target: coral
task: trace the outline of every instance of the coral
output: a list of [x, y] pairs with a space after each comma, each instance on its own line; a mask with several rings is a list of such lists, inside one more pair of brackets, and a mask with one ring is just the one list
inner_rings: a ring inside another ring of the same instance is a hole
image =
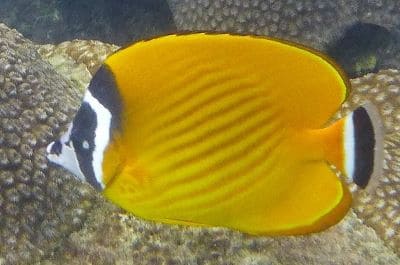
[[400, 70], [389, 69], [387, 70], [382, 70], [375, 74], [371, 73], [359, 78], [351, 80], [352, 90], [347, 100], [342, 106], [341, 110], [336, 117], [337, 118], [342, 117], [358, 106], [362, 105], [365, 101], [369, 101], [376, 105], [382, 117], [383, 123], [385, 127], [385, 133], [388, 134], [395, 132], [400, 132]]
[[106, 205], [93, 211], [81, 231], [72, 234], [59, 252], [46, 264], [101, 264], [160, 264], [171, 265], [188, 264], [227, 265], [240, 264], [244, 265], [265, 264], [315, 264], [398, 264], [400, 260], [390, 249], [385, 246], [372, 229], [365, 226], [352, 212], [338, 225], [324, 232], [308, 236], [286, 237], [254, 237], [222, 228], [200, 228], [169, 225], [145, 221], [117, 212], [110, 206]]
[[346, 28], [358, 22], [375, 24], [389, 29], [393, 29], [400, 25], [400, 2], [393, 0], [384, 1], [340, 0], [329, 1], [325, 0], [316, 1], [304, 0], [297, 1], [287, 0], [280, 1], [268, 0], [251, 1], [223, 0], [212, 1], [206, 0], [168, 0], [178, 29], [183, 30], [212, 30], [245, 33], [251, 33], [281, 37], [307, 44], [320, 49], [327, 46], [335, 38], [342, 35]]
[[113, 45], [91, 40], [74, 40], [72, 41], [67, 41], [57, 45], [48, 44], [39, 46], [38, 51], [41, 56], [51, 64], [52, 64], [56, 71], [62, 75], [65, 78], [71, 81], [75, 86], [80, 88], [83, 91], [87, 86], [90, 81], [91, 77], [97, 70], [108, 54], [118, 49], [118, 46]]
[[380, 180], [380, 184], [374, 193], [368, 193], [363, 191], [359, 191], [355, 194], [354, 209], [357, 215], [368, 225], [373, 228], [376, 232], [389, 246], [398, 251], [400, 250], [400, 164], [400, 133], [398, 132], [386, 136], [385, 147], [385, 164], [384, 175]]
[[[364, 34], [362, 39], [352, 45], [353, 52], [339, 53], [351, 61], [355, 57], [360, 57], [359, 61], [368, 61], [367, 63], [361, 62], [350, 65], [344, 64], [348, 73], [364, 72], [357, 68], [361, 66], [371, 70], [376, 68], [381, 69], [391, 67], [400, 68], [399, 61], [400, 56], [397, 39], [398, 35], [397, 29], [400, 24], [400, 2], [395, 0], [379, 1], [347, 0], [321, 0], [317, 1], [305, 0], [294, 1], [290, 0], [256, 0], [252, 1], [222, 0], [211, 1], [207, 0], [168, 0], [177, 28], [183, 30], [220, 31], [262, 35], [279, 37], [301, 43], [323, 51], [331, 50], [332, 46], [342, 45], [337, 44], [350, 28], [360, 23], [378, 25], [383, 28], [381, 32], [396, 35], [387, 37], [385, 42], [380, 34]], [[366, 51], [368, 59], [358, 51], [363, 44], [369, 45], [375, 36], [380, 36], [375, 39], [378, 46], [384, 46], [384, 51], [380, 51], [378, 47], [372, 46], [373, 51]], [[337, 55], [334, 48], [332, 55]], [[350, 53], [352, 58], [345, 56]], [[376, 61], [370, 59], [376, 56]]]
[[357, 1], [311, 1], [307, 0], [297, 1], [286, 0], [282, 1], [273, 1], [267, 0], [253, 1], [219, 0], [215, 1], [203, 0], [169, 0], [168, 2], [173, 13], [175, 22], [179, 30], [205, 30], [222, 31], [263, 35], [281, 37], [307, 44], [320, 49], [326, 46], [348, 26], [356, 21], [356, 17], [352, 15], [355, 11]]
[[56, 55], [61, 55], [66, 57], [70, 57], [74, 61], [79, 64], [84, 64], [91, 74], [92, 76], [101, 65], [105, 58], [111, 53], [117, 50], [119, 47], [115, 45], [104, 43], [99, 41], [91, 40], [73, 40], [71, 41], [67, 41], [57, 45], [41, 45], [38, 51], [44, 58], [50, 58]]
[[400, 231], [400, 124], [400, 70], [391, 70], [383, 70], [375, 74], [368, 74], [360, 78], [351, 80], [352, 86], [352, 90], [347, 101], [343, 106], [337, 117], [342, 117], [355, 108], [368, 100], [377, 106], [382, 118], [386, 133], [384, 146], [385, 152], [384, 174], [379, 181], [379, 185], [376, 190], [371, 193], [358, 190], [353, 185], [354, 195], [354, 211], [366, 224], [373, 228], [382, 239], [395, 250], [400, 250], [400, 234], [396, 231]]
[[55, 72], [49, 64], [41, 60], [40, 56], [35, 50], [35, 46], [15, 31], [0, 23], [0, 185], [0, 264], [20, 264], [31, 263], [51, 254], [54, 249], [59, 246], [65, 237], [70, 233], [79, 229], [97, 198], [88, 186], [81, 184], [62, 170], [48, 166], [44, 150], [48, 142], [55, 138], [63, 131], [78, 106], [80, 99], [80, 92], [70, 88], [66, 82]]
[[356, 185], [351, 185], [354, 195], [353, 207], [355, 212], [365, 223], [373, 228], [381, 238], [399, 254], [400, 244], [400, 234], [395, 231], [400, 231], [400, 141], [400, 70], [389, 69], [380, 71], [376, 74], [368, 74], [362, 77], [351, 80], [352, 90], [347, 100], [342, 106], [341, 110], [336, 114], [334, 119], [343, 117], [360, 105], [367, 101], [372, 102], [379, 110], [385, 130], [385, 140], [384, 144], [385, 156], [383, 176], [379, 180], [379, 184], [376, 190], [371, 192], [367, 192], [357, 189]]
[[0, 3], [0, 20], [8, 25], [17, 29], [26, 37], [38, 43], [56, 43], [77, 38], [82, 39], [96, 39], [121, 45], [144, 37], [148, 37], [166, 32], [174, 31], [175, 29], [171, 13], [166, 2], [162, 0], [115, 0], [111, 1], [103, 0], [70, 1], [48, 0], [34, 0], [30, 1], [20, 0], [2, 0]]

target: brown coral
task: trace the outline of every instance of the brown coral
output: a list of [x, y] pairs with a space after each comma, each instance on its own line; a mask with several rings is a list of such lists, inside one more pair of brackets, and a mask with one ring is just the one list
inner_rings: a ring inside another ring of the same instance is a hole
[[354, 0], [345, 2], [343, 1], [311, 1], [307, 0], [299, 1], [292, 1], [288, 0], [280, 1], [271, 1], [265, 0], [253, 1], [219, 0], [215, 1], [203, 0], [169, 0], [170, 7], [173, 13], [175, 22], [179, 30], [207, 30], [246, 33], [282, 37], [310, 45], [316, 48], [323, 48], [342, 32], [349, 24], [354, 22], [357, 19], [352, 15], [355, 7]]
[[337, 117], [341, 117], [353, 109], [361, 105], [368, 100], [378, 107], [384, 124], [386, 133], [400, 132], [400, 74], [399, 70], [390, 69], [388, 70], [383, 70], [376, 74], [368, 74], [360, 78], [354, 79], [351, 80], [352, 90], [348, 100], [342, 105], [342, 109], [340, 113]]
[[385, 169], [385, 173], [380, 181], [380, 185], [375, 192], [371, 194], [360, 191], [355, 198], [355, 204], [354, 209], [357, 214], [365, 223], [373, 228], [393, 249], [400, 250], [400, 164], [400, 133], [394, 133], [386, 136], [385, 149], [386, 152], [385, 157], [386, 162]]
[[50, 44], [38, 46], [38, 51], [42, 58], [49, 62], [59, 74], [60, 74], [67, 80], [71, 81], [72, 86], [76, 87], [83, 91], [87, 86], [90, 81], [91, 77], [97, 70], [107, 56], [107, 55], [119, 48], [117, 46], [96, 41], [86, 40], [75, 40], [71, 41], [67, 41], [57, 45], [52, 45]]
[[348, 98], [340, 110], [335, 117], [336, 119], [344, 116], [357, 107], [368, 101], [372, 102], [378, 109], [381, 115], [385, 129], [385, 141], [384, 148], [385, 152], [384, 171], [383, 175], [379, 180], [379, 184], [376, 190], [369, 192], [358, 190], [355, 185], [350, 185], [354, 193], [354, 203], [353, 207], [356, 213], [367, 225], [371, 226], [384, 241], [398, 252], [400, 248], [400, 234], [395, 231], [400, 231], [400, 123], [400, 70], [389, 69], [380, 71], [376, 74], [368, 74], [362, 77], [351, 80], [352, 90]]
[[279, 1], [271, 0], [240, 1], [236, 0], [218, 0], [214, 1], [206, 0], [168, 0], [178, 30], [211, 30], [258, 34], [281, 37], [303, 43], [321, 49], [338, 37], [342, 36], [347, 28], [357, 22], [376, 24], [391, 30], [396, 28], [400, 23], [400, 4], [397, 0], [377, 1], [350, 0], [322, 0], [318, 1], [304, 0], [293, 1], [289, 0], [283, 0]]
[[[399, 60], [400, 56], [400, 51], [398, 47], [398, 27], [400, 23], [400, 2], [396, 0], [376, 1], [352, 0], [321, 0], [317, 1], [305, 0], [252, 0], [239, 1], [235, 0], [168, 0], [178, 30], [217, 31], [264, 35], [283, 38], [304, 44], [326, 52], [330, 51], [332, 56], [342, 62], [345, 69], [354, 76], [377, 69], [384, 69], [390, 67], [400, 68]], [[354, 27], [368, 28], [368, 24], [372, 26], [371, 32], [363, 35], [357, 34], [352, 36], [351, 47], [339, 48], [350, 39], [343, 40]]]
[[69, 57], [78, 64], [84, 64], [92, 76], [101, 65], [101, 64], [108, 55], [119, 48], [118, 46], [97, 41], [93, 40], [73, 40], [71, 41], [66, 41], [60, 44], [56, 45], [42, 45], [38, 50], [39, 54], [40, 54], [45, 58], [50, 58], [56, 55], [61, 55]]
[[363, 191], [356, 190], [354, 198], [354, 209], [357, 215], [368, 225], [374, 229], [381, 238], [399, 254], [400, 244], [400, 158], [400, 133], [396, 132], [386, 136], [385, 141], [385, 160], [384, 173], [377, 188], [374, 192], [370, 193]]
[[79, 102], [80, 94], [75, 90], [70, 88], [62, 78], [56, 74], [49, 64], [45, 63], [35, 51], [35, 47], [18, 33], [0, 23], [0, 243], [0, 264], [19, 264], [32, 263], [51, 253], [69, 233], [80, 228], [95, 197], [85, 185], [78, 185], [74, 178], [59, 169], [49, 167], [45, 155], [45, 148], [48, 142], [63, 131], [76, 109]]
[[327, 264], [333, 265], [340, 264], [356, 265], [361, 264], [398, 264], [400, 260], [391, 250], [385, 247], [374, 231], [361, 223], [352, 212], [340, 223], [334, 227], [324, 232], [307, 236], [287, 237], [254, 237], [222, 228], [199, 228], [168, 225], [146, 221], [119, 213], [109, 206], [104, 206], [93, 211], [82, 231], [71, 234], [63, 249], [58, 252], [56, 264], [107, 264], [178, 265], [183, 264], [232, 265], [239, 264], [244, 265], [269, 264], [273, 265], [292, 264], [308, 264], [312, 265]]

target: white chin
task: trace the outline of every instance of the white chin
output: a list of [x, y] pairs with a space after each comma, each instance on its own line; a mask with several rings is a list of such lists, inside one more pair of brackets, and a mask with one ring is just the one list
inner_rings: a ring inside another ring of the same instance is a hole
[[84, 175], [80, 169], [78, 160], [75, 153], [74, 148], [64, 144], [62, 144], [62, 150], [60, 154], [54, 154], [49, 151], [53, 148], [52, 147], [55, 142], [51, 142], [47, 147], [47, 157], [50, 162], [57, 164], [63, 167], [72, 173], [77, 177], [83, 181], [85, 180], [85, 176]]

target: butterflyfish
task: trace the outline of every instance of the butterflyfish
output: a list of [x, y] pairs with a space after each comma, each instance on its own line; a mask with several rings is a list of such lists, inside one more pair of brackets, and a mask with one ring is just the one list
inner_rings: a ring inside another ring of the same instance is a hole
[[382, 171], [382, 143], [379, 116], [371, 103], [364, 104], [347, 116], [332, 123], [327, 123], [349, 94], [349, 81], [338, 65], [317, 51], [289, 42], [257, 36], [193, 33], [194, 34], [169, 35], [138, 42], [117, 51], [106, 59], [89, 84], [80, 107], [67, 132], [46, 148], [49, 161], [62, 166], [89, 183], [111, 201], [127, 211], [145, 219], [173, 224], [226, 227], [255, 235], [289, 235], [310, 233], [323, 230], [339, 222], [347, 212], [351, 203], [351, 195], [345, 181], [341, 180], [333, 170], [332, 166], [363, 188]]

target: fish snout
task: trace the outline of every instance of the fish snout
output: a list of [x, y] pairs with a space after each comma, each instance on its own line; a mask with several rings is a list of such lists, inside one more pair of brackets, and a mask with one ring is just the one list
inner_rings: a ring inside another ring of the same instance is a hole
[[49, 161], [66, 169], [72, 173], [78, 178], [85, 181], [85, 177], [82, 171], [77, 157], [75, 151], [71, 142], [64, 142], [63, 138], [61, 138], [53, 142], [48, 145], [46, 149], [47, 153], [46, 156]]
[[52, 142], [46, 147], [47, 155], [55, 155], [59, 156], [62, 152], [62, 145], [60, 140], [57, 140]]

